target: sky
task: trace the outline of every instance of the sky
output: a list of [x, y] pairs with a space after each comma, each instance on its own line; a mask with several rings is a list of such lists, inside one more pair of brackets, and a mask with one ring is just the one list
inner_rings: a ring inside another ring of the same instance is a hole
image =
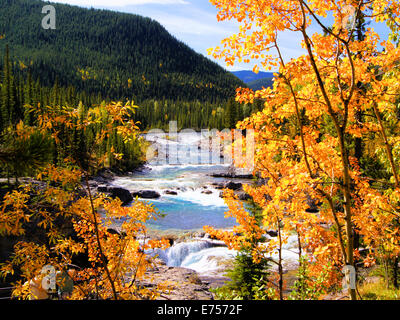
[[[223, 60], [215, 60], [207, 54], [207, 49], [221, 45], [221, 40], [233, 34], [238, 32], [238, 23], [231, 21], [218, 22], [216, 17], [217, 13], [217, 9], [207, 0], [49, 0], [52, 2], [63, 3], [91, 8], [90, 7], [137, 14], [148, 17], [158, 21], [175, 37], [188, 45], [196, 51], [213, 60], [230, 71], [245, 70], [252, 70], [256, 61], [253, 61], [249, 64], [242, 63], [228, 68]], [[299, 35], [292, 32], [284, 32], [280, 36], [281, 51], [286, 61], [304, 54], [305, 51], [299, 50], [301, 40]], [[386, 34], [387, 32], [383, 26], [375, 26], [381, 33]]]

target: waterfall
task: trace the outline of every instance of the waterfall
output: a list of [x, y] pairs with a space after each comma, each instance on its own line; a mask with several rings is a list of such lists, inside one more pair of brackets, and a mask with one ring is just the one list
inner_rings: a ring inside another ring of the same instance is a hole
[[[234, 250], [229, 250], [221, 241], [209, 240], [196, 240], [194, 241], [178, 243], [165, 250], [157, 249], [149, 254], [155, 254], [169, 266], [174, 267], [182, 267], [192, 269], [201, 274], [209, 274], [215, 272], [219, 272], [224, 269], [224, 265], [228, 259], [229, 260], [236, 256], [237, 252]], [[294, 269], [298, 264], [297, 241], [297, 235], [291, 235], [288, 238], [282, 249], [282, 256], [284, 260], [284, 268]], [[278, 260], [278, 252], [275, 250], [270, 253], [271, 258]], [[275, 268], [274, 263], [271, 268]], [[266, 238], [270, 238], [267, 234]]]
[[212, 242], [206, 241], [196, 241], [192, 242], [186, 242], [178, 243], [169, 248], [165, 250], [159, 250], [157, 253], [160, 259], [161, 259], [169, 266], [177, 267], [182, 265], [182, 263], [188, 256], [192, 254], [203, 250], [209, 248], [213, 246]]
[[184, 259], [181, 265], [183, 267], [192, 269], [200, 273], [209, 273], [220, 269], [224, 269], [223, 262], [234, 257], [236, 255], [236, 251], [230, 250], [226, 247], [211, 247], [191, 254]]
[[169, 266], [174, 267], [183, 267], [192, 269], [198, 272], [205, 272], [218, 269], [219, 268], [218, 259], [228, 259], [234, 256], [236, 252], [229, 250], [226, 246], [222, 246], [221, 242], [217, 241], [211, 241], [199, 240], [195, 241], [178, 243], [165, 250], [155, 250], [155, 254]]

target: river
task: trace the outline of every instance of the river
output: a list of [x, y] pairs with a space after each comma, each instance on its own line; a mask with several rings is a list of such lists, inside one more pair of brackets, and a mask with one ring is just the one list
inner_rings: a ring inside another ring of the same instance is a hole
[[[166, 163], [148, 163], [144, 169], [131, 175], [117, 178], [113, 181], [113, 185], [120, 186], [132, 192], [140, 190], [148, 190], [155, 191], [160, 194], [160, 198], [149, 200], [165, 217], [153, 221], [147, 225], [150, 230], [171, 234], [201, 231], [205, 225], [226, 229], [232, 228], [236, 223], [235, 219], [225, 217], [225, 213], [228, 209], [224, 201], [220, 196], [221, 190], [219, 186], [233, 180], [211, 176], [215, 174], [224, 174], [232, 170], [229, 163], [223, 163], [224, 159], [218, 156], [213, 159], [221, 159], [219, 163], [199, 164], [197, 160], [210, 150], [200, 150], [201, 135], [195, 133], [179, 134], [179, 138], [172, 142], [178, 146], [175, 150], [179, 157], [179, 163], [170, 164]], [[155, 252], [170, 266], [177, 266], [190, 268], [202, 274], [210, 274], [221, 271], [221, 261], [231, 258], [237, 253], [223, 246], [219, 242], [204, 238], [196, 238], [185, 242], [177, 243], [167, 250]], [[175, 158], [167, 147], [172, 141], [164, 137], [156, 137], [148, 136], [147, 139], [153, 142], [159, 153], [167, 152], [167, 159]], [[297, 255], [289, 249], [296, 246], [293, 238], [284, 254], [291, 259], [297, 259]], [[234, 179], [235, 182], [246, 183], [253, 183], [247, 179]]]

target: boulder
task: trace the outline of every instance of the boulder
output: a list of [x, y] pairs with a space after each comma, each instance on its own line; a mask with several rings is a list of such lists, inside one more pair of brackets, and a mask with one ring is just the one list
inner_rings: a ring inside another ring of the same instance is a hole
[[231, 181], [227, 183], [226, 183], [224, 187], [228, 189], [235, 190], [233, 191], [241, 190], [242, 188], [242, 183], [236, 183]]
[[163, 192], [166, 194], [169, 195], [178, 195], [178, 192], [177, 191], [167, 190]]
[[266, 231], [266, 233], [271, 237], [277, 237], [278, 236], [278, 232], [273, 230]]
[[146, 199], [157, 199], [161, 197], [161, 196], [157, 191], [151, 190], [141, 190], [132, 193], [132, 196], [135, 197]]
[[256, 186], [261, 186], [265, 185], [269, 182], [269, 178], [258, 178], [256, 182]]
[[108, 188], [110, 188], [106, 185], [98, 185], [97, 187], [97, 191], [99, 192], [106, 193], [108, 192]]
[[210, 190], [205, 190], [200, 192], [203, 194], [212, 194], [212, 191]]
[[225, 276], [217, 275], [210, 275], [212, 276], [206, 275], [200, 275], [199, 278], [203, 283], [207, 285], [212, 289], [220, 288], [221, 287], [226, 285], [231, 279]]
[[121, 236], [120, 232], [119, 232], [116, 230], [112, 228], [108, 228], [107, 230], [107, 234], [108, 233], [112, 235], [116, 235]]
[[129, 191], [129, 190], [120, 187], [116, 187], [104, 185], [100, 185], [97, 187], [97, 191], [99, 192], [108, 194], [111, 198], [118, 198], [122, 201], [123, 205], [126, 205], [133, 201], [133, 197]]
[[244, 192], [239, 192], [241, 193], [238, 193], [239, 200], [243, 201], [247, 201], [252, 199], [252, 197], [248, 194]]
[[213, 300], [213, 295], [209, 290], [210, 287], [202, 281], [194, 270], [178, 267], [171, 267], [160, 265], [158, 265], [145, 273], [145, 277], [138, 282], [138, 286], [140, 286], [151, 289], [155, 289], [159, 284], [168, 283], [170, 287], [169, 291], [162, 293], [158, 300]]
[[222, 183], [214, 183], [212, 184], [215, 189], [224, 189], [224, 184]]
[[226, 173], [213, 173], [215, 174], [211, 174], [210, 176], [218, 178], [225, 178], [242, 179], [253, 179], [253, 175], [249, 174], [244, 174]]
[[108, 187], [108, 192], [112, 198], [119, 198], [123, 203], [125, 205], [133, 201], [134, 198], [133, 197], [129, 191], [123, 188], [117, 187]]

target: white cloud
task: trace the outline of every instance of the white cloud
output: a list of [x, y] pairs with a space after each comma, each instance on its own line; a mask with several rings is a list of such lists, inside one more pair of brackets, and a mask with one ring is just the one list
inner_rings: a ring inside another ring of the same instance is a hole
[[189, 2], [185, 0], [112, 0], [114, 1], [106, 0], [50, 0], [51, 2], [82, 6], [89, 7], [121, 7], [128, 6], [145, 5], [150, 4], [169, 5], [173, 4], [182, 5], [189, 4]]

